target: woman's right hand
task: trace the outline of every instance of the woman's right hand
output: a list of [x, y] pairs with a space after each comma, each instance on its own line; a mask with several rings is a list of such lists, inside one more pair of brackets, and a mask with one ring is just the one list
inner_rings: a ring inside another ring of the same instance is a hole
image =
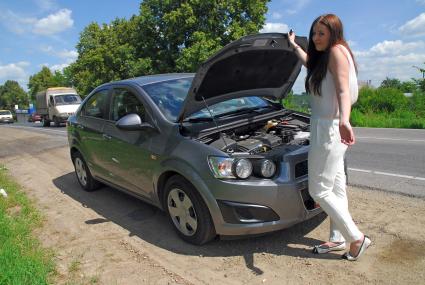
[[291, 46], [294, 47], [298, 44], [295, 43], [295, 32], [291, 29], [288, 33], [288, 39]]

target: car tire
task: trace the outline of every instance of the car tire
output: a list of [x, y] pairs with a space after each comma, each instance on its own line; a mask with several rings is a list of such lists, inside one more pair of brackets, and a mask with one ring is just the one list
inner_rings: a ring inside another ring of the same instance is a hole
[[199, 245], [203, 244], [213, 239], [216, 235], [215, 229], [208, 208], [199, 194], [192, 184], [181, 176], [175, 175], [170, 178], [165, 185], [164, 200], [165, 209], [172, 225], [179, 236], [185, 241], [192, 244]]
[[60, 122], [58, 118], [57, 117], [53, 117], [55, 118], [53, 119], [55, 127], [60, 127]]
[[50, 121], [45, 119], [45, 118], [44, 116], [41, 120], [41, 121], [43, 125], [43, 127], [49, 127], [50, 125]]
[[93, 191], [97, 189], [101, 186], [101, 183], [94, 179], [85, 161], [82, 156], [79, 152], [78, 152], [73, 155], [73, 162], [77, 179], [79, 183], [84, 190], [89, 192]]

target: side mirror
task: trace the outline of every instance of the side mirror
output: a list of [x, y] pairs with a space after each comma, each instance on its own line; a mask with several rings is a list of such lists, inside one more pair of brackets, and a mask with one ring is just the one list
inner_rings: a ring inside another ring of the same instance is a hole
[[155, 129], [152, 125], [146, 122], [142, 122], [142, 120], [139, 115], [133, 113], [125, 116], [118, 120], [115, 125], [120, 129], [125, 130], [133, 131], [137, 130], [150, 129]]

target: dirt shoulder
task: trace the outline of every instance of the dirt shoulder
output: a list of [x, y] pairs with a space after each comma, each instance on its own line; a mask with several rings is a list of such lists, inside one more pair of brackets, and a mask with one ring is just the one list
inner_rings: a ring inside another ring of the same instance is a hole
[[45, 225], [36, 232], [45, 246], [53, 249], [57, 254], [56, 258], [58, 274], [55, 278], [54, 283], [96, 284], [362, 284], [366, 283], [381, 284], [425, 284], [425, 200], [349, 187], [350, 210], [359, 227], [372, 238], [373, 245], [359, 263], [340, 260], [340, 254], [314, 255], [309, 252], [312, 246], [327, 238], [330, 221], [322, 216], [289, 229], [259, 237], [236, 240], [217, 240], [201, 247], [186, 244], [177, 237], [167, 220], [165, 214], [149, 205], [108, 187], [89, 193], [82, 191], [74, 175], [67, 146], [56, 146], [45, 151], [25, 151], [26, 140], [30, 141], [32, 136], [7, 130], [7, 140], [19, 139], [22, 150], [21, 154], [4, 155], [0, 156], [0, 163], [6, 165], [13, 177], [19, 182], [45, 215]]

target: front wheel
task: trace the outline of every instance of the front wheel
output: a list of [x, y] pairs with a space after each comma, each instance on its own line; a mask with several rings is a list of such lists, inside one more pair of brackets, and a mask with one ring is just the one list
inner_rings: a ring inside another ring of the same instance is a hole
[[208, 209], [201, 197], [197, 192], [193, 185], [181, 176], [172, 176], [167, 182], [165, 186], [165, 197], [166, 209], [168, 216], [174, 227], [178, 235], [187, 242], [197, 245], [203, 244], [213, 239], [216, 235], [213, 223]]
[[91, 174], [89, 169], [85, 161], [80, 153], [76, 153], [73, 158], [73, 162], [75, 170], [76, 175], [79, 183], [82, 187], [85, 190], [89, 192], [97, 189], [102, 185], [96, 180], [95, 180]]

